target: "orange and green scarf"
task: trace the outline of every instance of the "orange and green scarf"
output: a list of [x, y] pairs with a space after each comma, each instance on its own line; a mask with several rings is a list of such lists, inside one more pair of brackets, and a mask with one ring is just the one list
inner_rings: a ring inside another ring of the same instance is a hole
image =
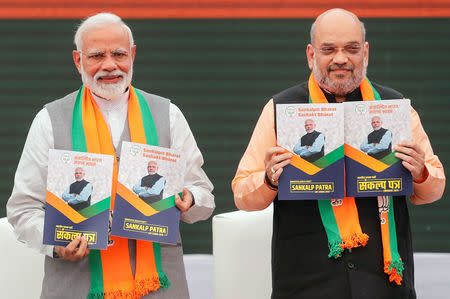
[[[357, 208], [354, 197], [345, 197], [344, 199], [318, 200], [318, 205], [322, 221], [327, 235], [330, 252], [329, 257], [339, 258], [344, 250], [348, 249], [351, 253], [351, 249], [366, 245], [369, 238], [367, 234], [363, 233], [360, 226]], [[389, 280], [394, 282], [400, 286], [402, 279], [403, 264], [398, 251], [397, 244], [396, 231], [393, 206], [394, 202], [390, 196], [378, 196], [378, 205], [380, 217], [384, 264], [384, 272], [389, 275]], [[309, 103], [327, 103], [328, 102], [323, 92], [318, 85], [312, 73], [308, 81], [309, 94]], [[382, 100], [380, 96], [367, 78], [364, 78], [360, 86], [362, 97], [364, 101]]]
[[[107, 250], [91, 250], [89, 256], [89, 262], [91, 282], [91, 287], [87, 298], [139, 298], [148, 293], [163, 288], [168, 288], [170, 283], [161, 266], [161, 249], [160, 244], [146, 241], [136, 241], [136, 269], [134, 278], [131, 269], [128, 244], [128, 239], [114, 236], [109, 236], [113, 243]], [[110, 207], [114, 207], [118, 173], [117, 159], [108, 127], [88, 87], [82, 86], [78, 93], [74, 107], [72, 125], [72, 145], [74, 151], [113, 155], [114, 159], [113, 181]], [[132, 142], [158, 146], [158, 137], [152, 115], [145, 99], [139, 92], [130, 85], [129, 88], [130, 92], [128, 106], [128, 123]]]

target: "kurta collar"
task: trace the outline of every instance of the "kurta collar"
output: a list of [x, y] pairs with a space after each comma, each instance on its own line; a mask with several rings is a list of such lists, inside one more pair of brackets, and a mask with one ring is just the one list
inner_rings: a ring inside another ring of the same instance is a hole
[[101, 111], [107, 111], [118, 110], [128, 103], [129, 95], [129, 90], [128, 87], [125, 93], [124, 93], [120, 96], [114, 99], [109, 100], [99, 97], [93, 93], [92, 94], [93, 97], [99, 107]]

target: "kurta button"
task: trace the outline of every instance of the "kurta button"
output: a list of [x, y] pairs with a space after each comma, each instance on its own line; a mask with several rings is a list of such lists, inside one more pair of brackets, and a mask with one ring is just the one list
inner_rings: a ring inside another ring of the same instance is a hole
[[349, 269], [351, 269], [355, 268], [355, 266], [352, 262], [348, 262], [348, 264], [347, 264]]

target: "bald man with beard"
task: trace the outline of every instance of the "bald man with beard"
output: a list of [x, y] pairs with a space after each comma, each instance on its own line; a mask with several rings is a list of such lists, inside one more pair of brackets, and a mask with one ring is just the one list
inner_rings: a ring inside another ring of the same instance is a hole
[[[445, 185], [445, 177], [442, 165], [433, 150], [416, 111], [411, 109], [412, 129], [412, 141], [400, 141], [395, 148], [397, 157], [402, 160], [404, 167], [410, 171], [414, 181], [414, 194], [408, 198], [404, 196], [396, 196], [390, 203], [395, 213], [394, 221], [398, 252], [404, 269], [394, 273], [390, 263], [383, 267], [385, 260], [381, 228], [381, 213], [385, 211], [386, 201], [376, 197], [350, 198], [336, 200], [278, 200], [278, 179], [293, 155], [277, 146], [275, 121], [276, 104], [309, 103], [310, 99], [333, 103], [341, 103], [345, 101], [361, 101], [368, 93], [364, 92], [368, 88], [376, 91], [382, 99], [401, 99], [404, 95], [392, 89], [373, 82], [370, 86], [365, 76], [369, 60], [369, 44], [366, 40], [364, 24], [351, 12], [341, 9], [332, 9], [320, 14], [310, 28], [311, 41], [306, 48], [308, 65], [312, 73], [308, 81], [284, 90], [277, 94], [266, 104], [256, 125], [248, 146], [240, 162], [232, 185], [235, 203], [239, 209], [248, 211], [263, 210], [273, 203], [272, 274], [272, 299], [315, 298], [415, 298], [413, 251], [407, 201], [417, 204], [430, 203], [441, 198]], [[353, 238], [353, 242], [343, 243], [341, 238], [338, 243], [328, 241], [336, 234], [340, 234], [339, 228], [353, 228], [352, 224], [359, 224], [360, 228], [368, 237], [367, 243]], [[329, 215], [336, 210], [342, 211], [341, 218], [343, 226], [331, 231], [326, 228], [334, 226]], [[356, 209], [341, 210], [342, 204], [350, 205]], [[391, 275], [397, 274], [395, 280], [389, 281]], [[336, 245], [336, 251], [330, 251]], [[351, 252], [344, 248], [352, 248]]]

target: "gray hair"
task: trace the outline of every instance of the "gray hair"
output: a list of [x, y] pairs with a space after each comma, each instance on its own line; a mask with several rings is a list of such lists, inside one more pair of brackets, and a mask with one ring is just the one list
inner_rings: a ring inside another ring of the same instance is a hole
[[128, 25], [126, 25], [120, 17], [114, 14], [110, 13], [99, 13], [92, 16], [82, 21], [77, 30], [74, 37], [74, 43], [77, 49], [77, 51], [81, 51], [82, 45], [82, 37], [84, 33], [91, 29], [96, 28], [102, 28], [106, 27], [110, 25], [120, 25], [125, 29], [128, 34], [130, 42], [130, 49], [134, 44], [133, 36], [131, 30]]
[[380, 122], [382, 121], [380, 116], [376, 115], [372, 117], [371, 120], [372, 122], [373, 120], [373, 119], [377, 118], [381, 121]]
[[[310, 33], [310, 42], [313, 46], [314, 45], [315, 39], [315, 29], [317, 18], [316, 18], [312, 24], [311, 26]], [[365, 42], [366, 32], [365, 26], [363, 22], [358, 19], [353, 13], [346, 11], [347, 12], [355, 16], [358, 21], [360, 22], [362, 34], [362, 38], [363, 42]], [[334, 10], [343, 10], [341, 9], [331, 9]], [[325, 12], [326, 13], [329, 11]], [[343, 11], [345, 11], [344, 9]]]

